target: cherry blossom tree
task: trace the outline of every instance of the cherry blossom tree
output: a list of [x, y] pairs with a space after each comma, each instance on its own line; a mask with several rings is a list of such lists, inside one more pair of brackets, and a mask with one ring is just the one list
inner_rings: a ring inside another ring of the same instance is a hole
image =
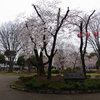
[[90, 33], [89, 32], [89, 27], [88, 26], [92, 16], [93, 16], [93, 15], [95, 11], [95, 10], [89, 15], [85, 14], [84, 16], [82, 13], [79, 13], [79, 15], [76, 15], [76, 13], [74, 14], [73, 15], [70, 20], [70, 21], [67, 22], [74, 27], [73, 31], [75, 32], [79, 32], [78, 36], [80, 39], [80, 53], [81, 61], [83, 69], [83, 72], [86, 77], [86, 71], [85, 66], [86, 68], [85, 61], [85, 57], [84, 59], [86, 52], [87, 44]]

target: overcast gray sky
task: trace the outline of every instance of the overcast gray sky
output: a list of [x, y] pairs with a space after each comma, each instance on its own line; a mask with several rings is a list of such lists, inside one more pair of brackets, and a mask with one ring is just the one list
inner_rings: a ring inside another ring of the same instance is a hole
[[[9, 20], [14, 20], [17, 16], [24, 15], [22, 14], [28, 15], [32, 14], [32, 11], [33, 9], [31, 5], [33, 3], [35, 3], [41, 0], [0, 0], [0, 24], [3, 22], [5, 22]], [[68, 5], [70, 9], [80, 9], [86, 11], [90, 11], [96, 9], [98, 9], [99, 11], [100, 7], [100, 0], [61, 0], [61, 2], [60, 6], [64, 9], [68, 7]], [[48, 0], [43, 0], [46, 1]]]

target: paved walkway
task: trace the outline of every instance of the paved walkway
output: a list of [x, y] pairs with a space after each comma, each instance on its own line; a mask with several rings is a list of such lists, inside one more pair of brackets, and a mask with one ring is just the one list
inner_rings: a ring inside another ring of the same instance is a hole
[[12, 89], [9, 87], [10, 83], [18, 78], [17, 76], [10, 76], [4, 75], [0, 75], [0, 100], [100, 100], [100, 93], [90, 94], [85, 94], [71, 95], [62, 95], [48, 94], [43, 94], [29, 93], [16, 90]]

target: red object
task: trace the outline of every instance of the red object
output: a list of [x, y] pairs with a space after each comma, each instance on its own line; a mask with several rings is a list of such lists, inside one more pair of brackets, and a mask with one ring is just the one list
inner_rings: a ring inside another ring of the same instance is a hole
[[94, 32], [94, 36], [96, 36], [96, 32]]
[[91, 34], [87, 32], [86, 35], [86, 37], [89, 37], [90, 35]]
[[80, 33], [76, 35], [79, 37], [81, 37], [83, 35]]
[[94, 32], [94, 36], [98, 36], [100, 34], [98, 32]]

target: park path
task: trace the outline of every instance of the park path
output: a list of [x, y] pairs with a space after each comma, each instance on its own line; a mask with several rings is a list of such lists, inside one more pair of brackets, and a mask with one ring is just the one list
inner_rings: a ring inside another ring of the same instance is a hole
[[13, 76], [1, 75], [0, 73], [0, 100], [100, 100], [100, 93], [90, 94], [85, 94], [71, 95], [62, 95], [48, 94], [44, 94], [30, 93], [20, 91], [13, 89], [12, 89], [8, 86], [10, 85], [12, 81], [16, 80], [18, 77], [19, 76]]

